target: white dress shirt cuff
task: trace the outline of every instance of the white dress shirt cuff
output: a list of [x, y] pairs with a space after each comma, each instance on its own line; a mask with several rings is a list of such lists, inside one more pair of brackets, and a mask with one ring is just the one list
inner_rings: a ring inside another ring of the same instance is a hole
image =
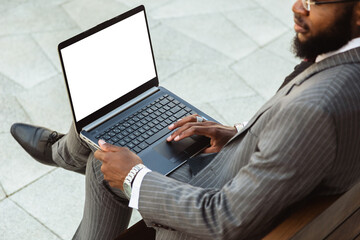
[[248, 122], [242, 122], [244, 123], [240, 123], [234, 124], [234, 126], [238, 134], [244, 127], [245, 127]]
[[130, 201], [128, 206], [132, 208], [138, 209], [139, 196], [140, 192], [141, 182], [142, 184], [143, 179], [148, 172], [151, 172], [151, 170], [145, 167], [138, 172], [134, 179], [132, 186]]

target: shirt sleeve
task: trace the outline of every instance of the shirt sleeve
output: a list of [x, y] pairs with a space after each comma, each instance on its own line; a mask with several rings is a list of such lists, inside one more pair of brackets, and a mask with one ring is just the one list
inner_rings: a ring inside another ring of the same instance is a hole
[[138, 209], [139, 196], [141, 184], [143, 180], [145, 175], [149, 172], [151, 172], [151, 170], [145, 167], [146, 168], [141, 169], [135, 177], [132, 186], [132, 190], [130, 199], [129, 203], [129, 207], [133, 208]]

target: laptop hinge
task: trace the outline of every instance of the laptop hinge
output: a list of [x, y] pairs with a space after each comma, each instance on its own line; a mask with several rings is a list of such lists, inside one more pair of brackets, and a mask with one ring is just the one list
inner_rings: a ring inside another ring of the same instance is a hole
[[154, 93], [160, 89], [157, 87], [153, 87], [141, 94], [135, 98], [120, 106], [102, 117], [84, 127], [83, 130], [88, 131], [92, 130], [93, 129], [111, 118], [118, 114], [122, 112], [141, 101]]

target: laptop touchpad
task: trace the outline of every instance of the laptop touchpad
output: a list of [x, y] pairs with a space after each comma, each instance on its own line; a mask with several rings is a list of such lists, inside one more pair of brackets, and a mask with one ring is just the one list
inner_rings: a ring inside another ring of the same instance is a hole
[[180, 160], [184, 158], [185, 157], [189, 157], [189, 155], [184, 151], [190, 146], [194, 144], [196, 142], [191, 138], [186, 138], [176, 142], [174, 141], [170, 142], [164, 141], [155, 147], [154, 149], [161, 155], [173, 162], [175, 162], [179, 159]]

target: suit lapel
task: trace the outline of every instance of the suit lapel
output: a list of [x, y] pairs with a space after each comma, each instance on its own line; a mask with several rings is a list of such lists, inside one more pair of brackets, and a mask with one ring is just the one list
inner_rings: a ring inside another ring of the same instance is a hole
[[294, 86], [299, 86], [308, 79], [312, 76], [324, 70], [343, 64], [351, 64], [360, 62], [360, 48], [356, 48], [351, 50], [341, 53], [332, 56], [312, 65], [306, 69], [281, 89], [267, 102], [261, 107], [244, 128], [226, 143], [224, 147], [247, 131], [260, 117], [261, 115], [269, 109], [275, 104], [283, 97], [290, 93]]

